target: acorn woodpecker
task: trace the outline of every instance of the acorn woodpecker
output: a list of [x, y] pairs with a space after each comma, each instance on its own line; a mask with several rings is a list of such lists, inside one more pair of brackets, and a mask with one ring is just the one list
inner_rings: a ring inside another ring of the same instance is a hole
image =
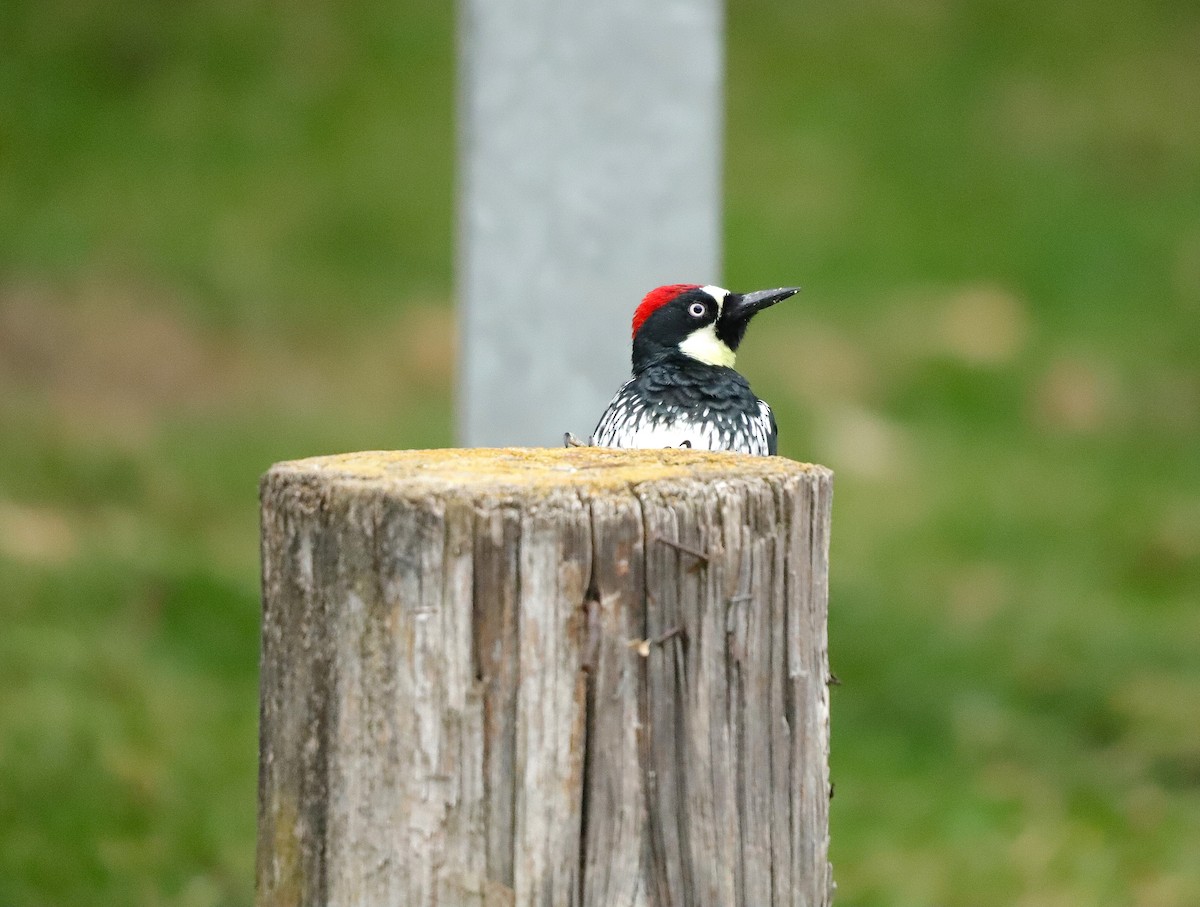
[[777, 449], [777, 424], [769, 406], [755, 396], [745, 378], [734, 369], [735, 353], [754, 314], [797, 293], [799, 288], [783, 288], [740, 294], [713, 286], [682, 284], [659, 287], [646, 295], [633, 316], [632, 376], [618, 391], [592, 434], [591, 443], [596, 446], [622, 448], [687, 447], [773, 456]]

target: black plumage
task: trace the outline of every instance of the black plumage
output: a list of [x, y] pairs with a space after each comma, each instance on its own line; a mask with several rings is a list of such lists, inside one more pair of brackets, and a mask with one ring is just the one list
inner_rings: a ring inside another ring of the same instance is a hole
[[755, 396], [745, 378], [732, 368], [736, 348], [743, 336], [749, 320], [756, 312], [797, 292], [791, 288], [741, 295], [718, 288], [678, 285], [652, 291], [640, 306], [634, 320], [633, 376], [620, 388], [593, 432], [592, 443], [599, 446], [633, 448], [681, 446], [713, 450], [726, 450], [758, 455], [774, 455], [777, 450], [777, 424], [769, 406]]

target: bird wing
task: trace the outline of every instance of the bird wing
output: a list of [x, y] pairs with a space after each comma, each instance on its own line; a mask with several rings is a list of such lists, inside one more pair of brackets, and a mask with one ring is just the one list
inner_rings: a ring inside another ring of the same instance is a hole
[[591, 436], [591, 444], [595, 446], [608, 447], [620, 446], [616, 443], [618, 436], [630, 416], [630, 408], [632, 401], [629, 397], [628, 390], [632, 383], [632, 379], [621, 386], [600, 419]]
[[759, 420], [762, 426], [766, 441], [767, 453], [772, 456], [777, 454], [778, 430], [775, 417], [769, 405], [760, 399], [759, 404], [760, 415]]

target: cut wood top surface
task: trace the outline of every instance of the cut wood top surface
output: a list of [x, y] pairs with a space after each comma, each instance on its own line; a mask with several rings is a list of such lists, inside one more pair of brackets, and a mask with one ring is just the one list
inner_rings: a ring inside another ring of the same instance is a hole
[[712, 482], [808, 475], [829, 475], [827, 468], [779, 457], [756, 457], [737, 454], [674, 449], [654, 450], [620, 450], [584, 447], [580, 448], [483, 448], [355, 452], [276, 463], [263, 479], [265, 483], [280, 482], [335, 486], [400, 497], [420, 497], [432, 494], [469, 497], [508, 492], [525, 494], [539, 490], [560, 489], [591, 494], [626, 493], [634, 486], [648, 482]]

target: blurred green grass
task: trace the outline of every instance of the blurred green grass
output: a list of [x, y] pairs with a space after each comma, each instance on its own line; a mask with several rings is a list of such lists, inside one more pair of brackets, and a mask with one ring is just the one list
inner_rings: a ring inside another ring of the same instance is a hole
[[[842, 905], [1193, 905], [1200, 902], [1200, 216], [1200, 13], [1194, 3], [865, 1], [853, 4], [729, 4], [726, 282], [732, 286], [802, 282], [805, 298], [771, 313], [773, 330], [750, 332], [741, 364], [779, 413], [785, 455], [827, 463], [837, 471], [830, 654], [843, 685], [834, 691], [833, 855]], [[452, 12], [443, 3], [252, 6], [222, 0], [176, 5], [13, 1], [0, 31], [0, 342], [0, 904], [240, 905], [252, 903], [257, 698], [257, 476], [274, 460], [342, 450], [451, 443]]]

